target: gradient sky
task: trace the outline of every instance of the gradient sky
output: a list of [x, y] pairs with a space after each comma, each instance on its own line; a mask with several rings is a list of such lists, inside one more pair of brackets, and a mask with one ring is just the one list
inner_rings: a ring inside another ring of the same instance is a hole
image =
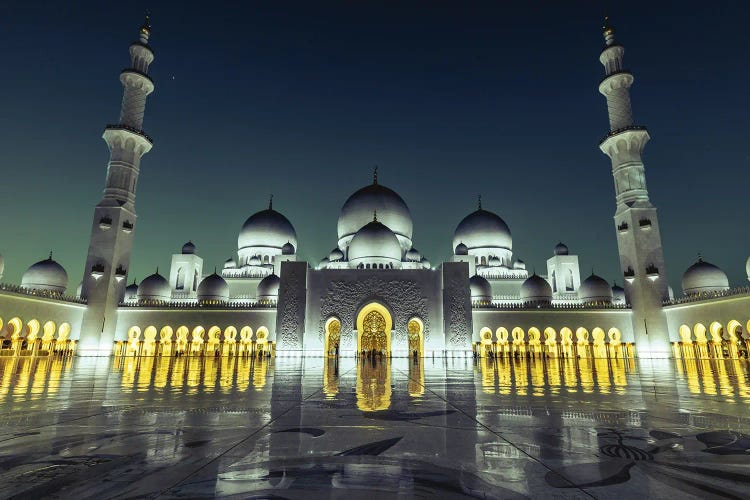
[[117, 121], [122, 90], [118, 78], [147, 7], [152, 10], [155, 91], [149, 99], [143, 128], [155, 139], [154, 150], [144, 157], [137, 193], [138, 222], [129, 279], [169, 268], [170, 256], [191, 238], [208, 271], [236, 253], [237, 234], [247, 216], [267, 206], [268, 195], [297, 228], [301, 256], [315, 264], [336, 245], [336, 222], [341, 205], [353, 191], [371, 181], [371, 167], [378, 163], [381, 182], [401, 194], [414, 214], [414, 245], [435, 264], [449, 257], [454, 226], [475, 207], [477, 194], [483, 194], [483, 207], [499, 214], [513, 231], [513, 253], [541, 272], [559, 239], [579, 256], [584, 278], [592, 268], [606, 279], [621, 281], [614, 225], [614, 192], [609, 159], [598, 150], [598, 140], [609, 130], [604, 97], [599, 94], [602, 15], [608, 13], [626, 50], [625, 64], [636, 76], [632, 97], [636, 122], [648, 126], [652, 139], [644, 155], [650, 198], [658, 208], [670, 284], [679, 292], [681, 275], [699, 253], [728, 272], [732, 286], [746, 285], [745, 262], [750, 251], [747, 188], [750, 178], [750, 78], [747, 2], [288, 2], [3, 2], [0, 7], [3, 74], [1, 126], [0, 249], [7, 263], [4, 281], [17, 283], [28, 266], [52, 251], [69, 272], [73, 292], [83, 272], [93, 211], [103, 189], [108, 151], [100, 137], [105, 124]]

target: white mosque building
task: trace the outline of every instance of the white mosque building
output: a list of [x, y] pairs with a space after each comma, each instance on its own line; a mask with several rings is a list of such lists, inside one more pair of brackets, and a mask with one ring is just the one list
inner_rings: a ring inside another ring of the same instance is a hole
[[[545, 275], [530, 274], [524, 262], [514, 257], [511, 230], [500, 216], [479, 206], [456, 225], [450, 262], [431, 263], [413, 245], [414, 226], [408, 205], [397, 192], [379, 182], [378, 176], [346, 199], [337, 222], [338, 239], [320, 262], [310, 263], [297, 258], [298, 240], [293, 223], [270, 205], [246, 219], [238, 235], [236, 257], [226, 261], [219, 272], [207, 272], [196, 246], [189, 241], [172, 257], [170, 271], [128, 284], [131, 251], [137, 229], [135, 194], [141, 159], [154, 144], [142, 128], [147, 96], [155, 89], [148, 72], [154, 57], [149, 41], [151, 29], [147, 20], [129, 49], [131, 65], [119, 75], [124, 91], [119, 123], [106, 126], [103, 136], [111, 152], [103, 197], [94, 210], [84, 276], [76, 291], [63, 267], [51, 257], [29, 266], [20, 284], [0, 284], [0, 324], [4, 355], [41, 354], [57, 350], [85, 355], [173, 355], [242, 355], [258, 353], [292, 356], [492, 356], [521, 355], [622, 357], [713, 356], [743, 357], [750, 346], [750, 290], [731, 287], [724, 271], [700, 259], [683, 273], [681, 296], [675, 298], [668, 286], [656, 209], [648, 197], [642, 153], [650, 135], [633, 120], [629, 89], [635, 79], [622, 65], [624, 50], [608, 25], [604, 31], [605, 45], [599, 58], [606, 71], [598, 89], [606, 97], [611, 127], [599, 147], [611, 160], [615, 189], [615, 233], [619, 249], [623, 287], [613, 286], [595, 274], [581, 279], [578, 259], [563, 242], [551, 249]], [[5, 264], [0, 256], [0, 279]]]

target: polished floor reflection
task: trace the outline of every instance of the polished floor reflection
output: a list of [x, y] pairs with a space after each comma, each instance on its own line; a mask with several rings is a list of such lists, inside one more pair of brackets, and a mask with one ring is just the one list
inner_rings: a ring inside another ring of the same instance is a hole
[[0, 496], [83, 498], [140, 497], [376, 498], [403, 497], [556, 498], [747, 498], [750, 486], [750, 369], [744, 360], [668, 360], [572, 359], [499, 360], [445, 359], [409, 360], [193, 358], [129, 358], [112, 359], [0, 358]]

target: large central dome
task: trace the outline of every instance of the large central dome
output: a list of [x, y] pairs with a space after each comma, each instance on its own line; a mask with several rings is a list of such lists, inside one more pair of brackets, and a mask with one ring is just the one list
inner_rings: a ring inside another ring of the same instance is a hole
[[492, 212], [480, 208], [466, 216], [458, 225], [454, 233], [453, 248], [462, 243], [471, 251], [474, 250], [480, 251], [483, 249], [512, 249], [512, 239], [510, 231], [507, 225], [499, 216]]
[[408, 250], [411, 246], [413, 224], [410, 212], [404, 200], [394, 191], [377, 183], [376, 177], [373, 184], [363, 187], [350, 196], [344, 204], [337, 225], [339, 244], [339, 248], [345, 250], [354, 235], [363, 227], [373, 221], [373, 214], [377, 212], [377, 219], [390, 229], [397, 237], [403, 249]]

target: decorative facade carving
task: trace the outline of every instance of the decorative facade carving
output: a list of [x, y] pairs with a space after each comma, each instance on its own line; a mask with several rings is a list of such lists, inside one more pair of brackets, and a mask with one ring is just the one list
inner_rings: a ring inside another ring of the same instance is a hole
[[448, 305], [447, 309], [448, 319], [447, 323], [448, 327], [448, 348], [461, 349], [471, 345], [471, 330], [470, 326], [467, 322], [467, 317], [470, 317], [471, 312], [467, 311], [466, 288], [466, 284], [455, 276], [448, 280], [447, 285], [444, 292], [448, 299]]
[[422, 292], [421, 287], [413, 280], [384, 280], [373, 276], [361, 281], [331, 281], [321, 301], [321, 310], [319, 326], [319, 339], [323, 342], [325, 331], [325, 320], [333, 315], [340, 318], [342, 323], [341, 344], [344, 349], [356, 349], [356, 335], [354, 331], [357, 311], [368, 302], [375, 301], [385, 305], [393, 314], [392, 348], [406, 349], [408, 344], [407, 337], [407, 323], [412, 317], [417, 317], [423, 322], [425, 343], [430, 339], [430, 324], [428, 314], [427, 299]]
[[305, 280], [306, 266], [291, 264], [283, 266], [283, 278], [279, 293], [278, 307], [277, 344], [279, 349], [297, 350], [302, 349], [302, 334], [304, 327]]

